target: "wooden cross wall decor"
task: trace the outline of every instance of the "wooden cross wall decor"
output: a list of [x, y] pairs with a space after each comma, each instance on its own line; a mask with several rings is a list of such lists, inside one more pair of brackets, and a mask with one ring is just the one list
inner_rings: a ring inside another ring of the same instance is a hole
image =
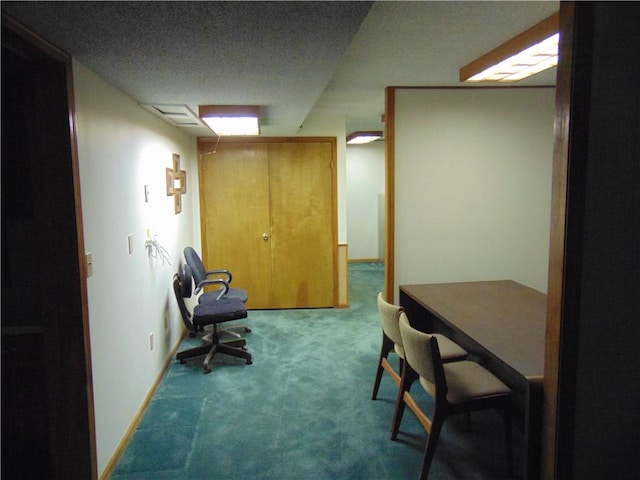
[[186, 174], [186, 170], [180, 170], [180, 154], [173, 154], [173, 169], [167, 167], [166, 170], [167, 196], [174, 196], [174, 202], [175, 214], [181, 213], [182, 209], [182, 195], [187, 193]]

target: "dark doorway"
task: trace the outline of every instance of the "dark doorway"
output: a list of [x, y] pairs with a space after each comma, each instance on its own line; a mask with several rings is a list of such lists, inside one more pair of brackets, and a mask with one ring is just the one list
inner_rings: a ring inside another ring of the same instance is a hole
[[35, 42], [34, 37], [3, 15], [2, 24], [2, 153], [1, 161], [2, 217], [2, 479], [51, 479], [96, 478], [95, 447], [84, 275], [81, 263], [82, 244], [79, 199], [71, 122], [68, 81], [70, 59], [60, 54], [52, 54], [48, 45]]

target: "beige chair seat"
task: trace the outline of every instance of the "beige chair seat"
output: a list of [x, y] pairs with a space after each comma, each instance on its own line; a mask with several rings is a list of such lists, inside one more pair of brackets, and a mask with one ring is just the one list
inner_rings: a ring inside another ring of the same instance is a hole
[[[460, 361], [443, 365], [444, 372], [447, 382], [447, 393], [446, 398], [449, 403], [456, 404], [474, 400], [481, 397], [489, 397], [495, 395], [510, 394], [510, 389], [500, 380], [478, 364], [471, 361]], [[428, 387], [429, 383], [421, 376], [419, 380], [427, 392], [432, 387]]]
[[440, 350], [442, 361], [446, 363], [454, 361], [457, 362], [467, 357], [468, 353], [465, 349], [445, 336], [441, 334], [432, 334], [437, 339]]

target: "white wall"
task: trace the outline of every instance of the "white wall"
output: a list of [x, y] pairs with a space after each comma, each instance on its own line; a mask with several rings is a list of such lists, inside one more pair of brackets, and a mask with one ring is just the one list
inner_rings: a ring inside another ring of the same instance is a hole
[[376, 259], [384, 259], [381, 255], [381, 232], [385, 230], [384, 217], [380, 218], [380, 201], [384, 199], [385, 187], [385, 144], [382, 140], [367, 144], [359, 145], [348, 145], [346, 149], [346, 192], [347, 214], [347, 234], [349, 241], [349, 260]]
[[[79, 166], [85, 249], [93, 254], [93, 274], [88, 280], [88, 295], [98, 462], [98, 472], [102, 473], [177, 341], [183, 329], [171, 287], [172, 277], [180, 260], [183, 247], [194, 242], [194, 206], [198, 201], [196, 140], [142, 109], [135, 101], [104, 81], [78, 62], [74, 62], [74, 83], [77, 118]], [[181, 168], [187, 171], [188, 192], [183, 198], [183, 212], [174, 215], [173, 198], [166, 196], [165, 168], [172, 167], [172, 153], [181, 154]], [[151, 229], [159, 241], [170, 253], [173, 265], [165, 264], [148, 256], [145, 246], [146, 229]], [[133, 235], [134, 247], [132, 255], [128, 251], [128, 235]], [[143, 185], [149, 185], [150, 201], [145, 203]], [[156, 347], [150, 352], [149, 336], [153, 331]]]
[[555, 89], [396, 89], [395, 200], [395, 296], [401, 284], [506, 279], [514, 280], [544, 292], [547, 288], [548, 251], [550, 216], [554, 106]]

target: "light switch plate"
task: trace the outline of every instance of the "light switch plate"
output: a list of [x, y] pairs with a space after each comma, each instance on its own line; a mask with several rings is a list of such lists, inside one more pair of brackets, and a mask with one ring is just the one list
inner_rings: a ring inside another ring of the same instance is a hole
[[93, 253], [89, 252], [85, 254], [86, 266], [86, 272], [87, 278], [92, 276], [93, 272], [93, 265], [92, 254]]

